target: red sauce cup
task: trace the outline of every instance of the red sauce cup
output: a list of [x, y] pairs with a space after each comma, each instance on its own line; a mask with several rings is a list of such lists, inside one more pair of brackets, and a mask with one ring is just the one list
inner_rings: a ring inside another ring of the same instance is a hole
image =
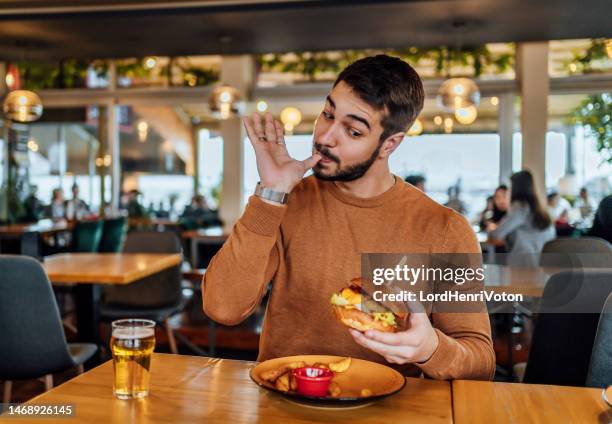
[[334, 373], [328, 369], [316, 367], [301, 367], [292, 371], [297, 384], [297, 392], [300, 394], [310, 396], [318, 396], [320, 397], [327, 396], [330, 383]]

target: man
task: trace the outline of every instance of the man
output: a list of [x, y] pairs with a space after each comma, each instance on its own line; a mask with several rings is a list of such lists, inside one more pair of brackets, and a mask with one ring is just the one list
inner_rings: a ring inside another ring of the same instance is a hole
[[79, 198], [79, 192], [80, 192], [78, 184], [76, 182], [71, 186], [72, 195], [72, 199], [66, 202], [65, 208], [66, 212], [66, 219], [71, 220], [79, 220], [85, 217], [90, 214], [90, 210], [86, 202]]
[[[272, 288], [261, 338], [259, 360], [301, 354], [335, 354], [400, 365], [406, 375], [424, 374], [433, 378], [492, 378], [494, 362], [488, 315], [475, 313], [432, 314], [433, 325], [425, 313], [411, 314], [408, 330], [392, 334], [369, 331], [364, 334], [348, 329], [336, 321], [332, 314], [328, 299], [351, 279], [360, 275], [360, 253], [365, 252], [446, 252], [479, 253], [479, 245], [469, 224], [458, 214], [437, 204], [420, 191], [389, 172], [388, 160], [423, 107], [424, 93], [420, 78], [410, 66], [399, 59], [381, 55], [360, 60], [347, 67], [339, 76], [315, 125], [312, 156], [303, 161], [294, 160], [287, 152], [280, 123], [267, 113], [263, 122], [258, 114], [243, 120], [255, 151], [260, 183], [225, 244], [211, 262], [202, 282], [204, 313], [227, 326], [237, 324], [251, 314], [262, 299], [271, 280]], [[302, 179], [311, 167], [315, 175]]]
[[586, 187], [582, 187], [579, 192], [579, 196], [576, 200], [575, 206], [580, 213], [580, 217], [584, 220], [588, 221], [592, 221], [595, 211], [597, 207], [596, 203], [590, 198], [588, 191]]

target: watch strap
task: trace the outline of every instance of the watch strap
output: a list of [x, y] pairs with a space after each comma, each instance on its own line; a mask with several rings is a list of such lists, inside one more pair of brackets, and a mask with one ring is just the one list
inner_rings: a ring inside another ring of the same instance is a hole
[[276, 203], [283, 204], [287, 204], [289, 195], [289, 193], [277, 191], [264, 187], [260, 182], [258, 182], [254, 194], [259, 197]]

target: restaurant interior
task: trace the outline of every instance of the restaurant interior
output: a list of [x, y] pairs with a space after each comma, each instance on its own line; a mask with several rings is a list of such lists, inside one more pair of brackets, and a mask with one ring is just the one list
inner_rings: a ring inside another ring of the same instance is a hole
[[[143, 0], [44, 1], [0, 1], [0, 270], [0, 420], [46, 414], [49, 422], [69, 417], [77, 422], [304, 422], [410, 420], [417, 422], [612, 422], [612, 31], [609, 2], [474, 0], [437, 1]], [[207, 270], [214, 259], [218, 279], [222, 246], [242, 240], [236, 230], [260, 180], [258, 153], [244, 126], [243, 117], [270, 114], [280, 121], [288, 154], [301, 162], [313, 154], [313, 133], [338, 74], [356, 60], [382, 54], [399, 58], [414, 68], [423, 81], [424, 107], [388, 160], [390, 172], [437, 203], [455, 211], [468, 222], [481, 249], [486, 291], [523, 296], [518, 300], [486, 303], [496, 369], [489, 379], [437, 378], [432, 374], [406, 377], [381, 357], [378, 362], [329, 356], [334, 342], [322, 334], [317, 359], [278, 358], [257, 362], [264, 322], [277, 291], [268, 287], [246, 317], [234, 325], [218, 322], [202, 308]], [[527, 170], [552, 235], [544, 240], [524, 228], [502, 231], [517, 214], [513, 194]], [[120, 392], [121, 352], [146, 344], [154, 340], [145, 366], [136, 359], [129, 378], [146, 378], [142, 394]], [[303, 395], [298, 370], [328, 372], [337, 378], [322, 396]], [[521, 253], [536, 261], [532, 266], [511, 263], [521, 236], [538, 246]], [[138, 343], [127, 338], [134, 325], [143, 337]], [[561, 302], [559, 289], [580, 292]], [[354, 393], [343, 386], [363, 385]]]

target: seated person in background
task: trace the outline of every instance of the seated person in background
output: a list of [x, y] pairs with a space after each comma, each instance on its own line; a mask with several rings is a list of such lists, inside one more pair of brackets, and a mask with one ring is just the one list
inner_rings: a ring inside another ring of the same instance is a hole
[[481, 213], [480, 226], [484, 231], [487, 227], [488, 223], [491, 222], [495, 224], [499, 223], [506, 214], [509, 206], [508, 201], [508, 187], [502, 184], [496, 188], [493, 196], [491, 196], [491, 202], [489, 206], [489, 197], [487, 200], [487, 208]]
[[180, 222], [186, 229], [207, 228], [217, 226], [222, 226], [222, 221], [219, 219], [218, 212], [209, 208], [204, 196], [200, 195], [194, 195], [191, 200], [191, 204], [187, 206], [180, 218]]
[[458, 185], [449, 187], [448, 192], [448, 201], [443, 205], [450, 208], [463, 215], [467, 212], [464, 204], [460, 197], [460, 189]]
[[590, 236], [599, 237], [606, 240], [610, 243], [612, 243], [612, 195], [609, 195], [601, 201], [594, 217], [593, 225], [588, 234]]
[[51, 202], [47, 208], [46, 214], [48, 218], [50, 218], [55, 221], [61, 220], [65, 219], [65, 204], [63, 191], [61, 188], [57, 188], [52, 191], [52, 198]]
[[586, 187], [582, 187], [579, 193], [579, 197], [577, 198], [574, 206], [579, 210], [581, 218], [590, 222], [597, 207], [594, 201], [590, 197], [588, 191]]
[[424, 192], [425, 192], [425, 184], [426, 180], [424, 176], [420, 175], [413, 174], [406, 177], [405, 180], [408, 183], [414, 186], [420, 190]]
[[91, 212], [86, 202], [79, 198], [79, 187], [75, 182], [72, 186], [72, 199], [68, 200], [65, 205], [65, 211], [67, 220], [78, 220], [82, 219], [91, 213]]
[[550, 217], [554, 223], [558, 223], [563, 225], [568, 223], [569, 213], [571, 207], [570, 203], [557, 192], [554, 191], [547, 195], [548, 213]]
[[35, 185], [30, 185], [30, 191], [24, 202], [25, 211], [24, 222], [37, 222], [43, 217], [45, 210], [43, 203], [37, 198], [37, 190], [39, 188]]
[[508, 213], [501, 220], [499, 224], [489, 223], [488, 228], [489, 236], [493, 243], [504, 240], [510, 254], [507, 262], [512, 265], [530, 266], [534, 267], [538, 266], [539, 256], [545, 243], [555, 238], [555, 229], [549, 216], [538, 200], [532, 174], [528, 171], [521, 171], [511, 175], [510, 206]]
[[128, 216], [131, 218], [145, 218], [149, 217], [149, 216], [144, 206], [141, 204], [140, 199], [142, 193], [135, 189], [128, 191], [127, 198], [127, 206]]

